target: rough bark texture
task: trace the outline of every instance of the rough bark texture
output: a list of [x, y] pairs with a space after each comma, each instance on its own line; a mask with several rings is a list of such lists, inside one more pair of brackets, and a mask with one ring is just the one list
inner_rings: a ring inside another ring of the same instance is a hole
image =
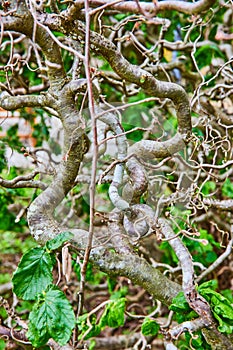
[[[87, 88], [93, 99], [88, 105], [93, 109], [91, 116], [95, 131], [95, 118], [101, 120], [113, 133], [116, 138], [117, 158], [109, 191], [109, 196], [114, 208], [108, 216], [108, 226], [105, 240], [91, 237], [89, 232], [78, 228], [70, 229], [74, 236], [70, 243], [78, 253], [89, 249], [85, 256], [98, 268], [111, 276], [123, 276], [145, 289], [154, 298], [169, 306], [176, 295], [183, 290], [190, 307], [197, 312], [200, 318], [195, 324], [185, 324], [168, 335], [173, 340], [188, 327], [190, 331], [208, 327], [206, 338], [214, 349], [219, 349], [225, 341], [228, 345], [228, 349], [232, 349], [230, 341], [217, 331], [212, 317], [209, 303], [196, 292], [193, 261], [191, 256], [181, 239], [177, 237], [167, 220], [159, 218], [163, 197], [159, 198], [157, 209], [141, 203], [142, 197], [148, 190], [149, 183], [145, 162], [165, 159], [183, 151], [191, 140], [192, 126], [189, 97], [184, 88], [175, 82], [158, 80], [149, 70], [130, 63], [115, 44], [103, 35], [86, 27], [83, 8], [89, 2], [78, 0], [59, 13], [44, 11], [43, 5], [38, 9], [34, 1], [12, 0], [7, 10], [1, 12], [1, 22], [5, 31], [21, 33], [33, 42], [35, 53], [39, 53], [36, 44], [42, 52], [44, 66], [41, 75], [45, 69], [48, 88], [42, 93], [30, 94], [29, 90], [22, 96], [7, 88], [0, 90], [0, 107], [10, 111], [24, 107], [38, 107], [51, 110], [61, 122], [64, 132], [64, 139], [62, 147], [62, 160], [54, 171], [51, 182], [46, 185], [39, 181], [33, 180], [37, 173], [27, 177], [23, 176], [13, 180], [0, 180], [0, 185], [7, 188], [33, 187], [44, 190], [31, 203], [27, 212], [28, 224], [32, 235], [39, 243], [43, 244], [60, 233], [69, 229], [62, 226], [54, 217], [55, 210], [77, 183], [77, 177], [86, 154], [90, 149], [90, 141], [87, 135], [87, 129], [81, 113], [77, 108], [78, 98], [86, 94]], [[115, 79], [124, 87], [125, 83], [140, 89], [153, 98], [172, 101], [175, 111], [178, 125], [175, 134], [165, 141], [149, 139], [142, 139], [130, 147], [122, 126], [114, 110], [105, 110], [102, 105], [103, 98], [95, 85], [94, 78], [92, 83], [87, 78], [77, 79], [75, 70], [72, 77], [67, 70], [61, 51], [67, 49], [76, 61], [85, 58], [88, 63], [88, 55], [83, 56], [84, 47], [88, 44], [91, 52], [105, 59], [113, 70]], [[155, 239], [166, 239], [175, 252], [182, 270], [182, 286], [167, 277], [149, 263], [143, 256], [139, 256], [133, 246], [140, 238], [149, 234], [154, 234]], [[199, 15], [216, 2], [209, 0], [201, 0], [194, 3], [179, 1], [166, 1], [146, 3], [136, 1], [108, 4], [104, 1], [91, 1], [89, 3], [93, 11], [100, 6], [106, 6], [108, 9], [139, 14], [148, 20], [162, 10], [179, 10], [183, 13]], [[182, 187], [180, 178], [174, 195], [165, 200], [164, 203], [185, 201], [196, 192], [191, 185], [187, 191]], [[204, 204], [214, 208], [232, 210], [232, 201], [220, 201], [205, 198]], [[58, 38], [53, 32], [59, 32], [62, 36]], [[126, 173], [128, 184], [124, 184]], [[215, 345], [217, 337], [220, 344]], [[190, 172], [195, 167], [189, 166]]]

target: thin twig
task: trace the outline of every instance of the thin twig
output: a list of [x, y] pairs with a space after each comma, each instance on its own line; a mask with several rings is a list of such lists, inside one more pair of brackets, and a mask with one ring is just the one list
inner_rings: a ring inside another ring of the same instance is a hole
[[89, 101], [88, 101], [91, 119], [91, 123], [93, 134], [93, 152], [92, 167], [90, 188], [89, 192], [90, 196], [90, 217], [89, 232], [88, 243], [84, 255], [84, 259], [81, 268], [80, 292], [79, 295], [78, 316], [82, 313], [84, 293], [85, 282], [87, 266], [92, 246], [94, 231], [95, 202], [95, 194], [96, 174], [97, 170], [98, 148], [98, 143], [95, 110], [94, 97], [93, 93], [91, 76], [90, 65], [90, 21], [89, 4], [89, 0], [85, 0], [85, 13], [86, 23], [85, 46], [85, 55], [84, 59], [85, 65], [85, 70], [87, 82], [87, 88]]

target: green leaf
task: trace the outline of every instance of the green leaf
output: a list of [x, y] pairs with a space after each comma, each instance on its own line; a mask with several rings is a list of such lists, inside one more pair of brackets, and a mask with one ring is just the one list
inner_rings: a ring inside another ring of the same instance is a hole
[[221, 332], [231, 334], [233, 331], [233, 308], [229, 300], [219, 293], [213, 290], [217, 288], [217, 281], [213, 280], [211, 281], [206, 282], [199, 286], [198, 290], [201, 295], [208, 301], [211, 307], [214, 317], [218, 320], [219, 324], [218, 329]]
[[218, 321], [219, 323], [218, 330], [223, 333], [232, 334], [233, 330], [233, 309], [230, 303], [226, 302], [224, 297], [220, 298], [216, 296], [213, 296], [211, 300], [211, 301], [213, 305], [212, 310], [213, 308], [213, 313], [215, 317]]
[[179, 292], [175, 298], [173, 298], [172, 303], [169, 308], [169, 309], [179, 313], [189, 312], [191, 310], [189, 306], [189, 305], [186, 300], [183, 292]]
[[61, 345], [65, 345], [69, 341], [71, 334], [76, 322], [74, 313], [72, 308], [69, 302], [63, 292], [59, 290], [59, 288], [53, 285], [50, 285], [45, 292], [41, 294], [40, 298], [33, 308], [29, 315], [29, 326], [27, 334], [28, 339], [31, 341], [33, 346], [38, 347], [46, 344], [49, 338], [52, 338]]
[[215, 191], [216, 187], [216, 183], [212, 181], [208, 181], [203, 185], [202, 190], [201, 192], [205, 195], [209, 195], [211, 192]]
[[124, 318], [125, 304], [126, 298], [121, 298], [116, 300], [112, 300], [107, 305], [100, 320], [98, 324], [96, 322], [96, 315], [92, 314], [92, 315], [84, 314], [78, 318], [78, 328], [80, 332], [78, 339], [82, 339], [85, 334], [85, 340], [96, 336], [100, 334], [101, 330], [108, 326], [114, 328], [124, 325]]
[[127, 295], [128, 291], [128, 287], [126, 286], [121, 287], [119, 290], [113, 292], [110, 298], [112, 300], [120, 300], [118, 299], [123, 298]]
[[112, 294], [116, 285], [117, 284], [116, 279], [109, 277], [107, 277], [107, 281], [108, 289], [109, 293]]
[[191, 349], [190, 344], [192, 345], [192, 349], [199, 350], [205, 350], [209, 349], [211, 350], [211, 348], [206, 342], [201, 332], [199, 331], [197, 332], [195, 332], [195, 337], [194, 334], [190, 334], [189, 332], [185, 332], [183, 341], [180, 341], [184, 344], [182, 347], [181, 343], [179, 349]]
[[2, 350], [6, 349], [6, 344], [4, 340], [2, 339], [0, 339], [0, 350]]
[[225, 196], [229, 198], [233, 198], [233, 184], [229, 178], [227, 178], [224, 183], [222, 187], [222, 192], [223, 196]]
[[121, 299], [111, 301], [106, 307], [104, 312], [100, 320], [99, 324], [102, 329], [104, 326], [108, 326], [114, 328], [119, 327], [124, 325], [125, 318], [124, 320], [125, 303], [126, 299], [124, 298], [119, 298]]
[[101, 327], [97, 324], [96, 323], [96, 315], [91, 315], [88, 319], [88, 315], [87, 313], [80, 316], [79, 317], [77, 322], [78, 328], [78, 329], [80, 333], [78, 337], [79, 340], [83, 338], [83, 337], [85, 333], [85, 337], [84, 339], [86, 340], [92, 337], [95, 337], [99, 335], [101, 331]]
[[95, 348], [96, 342], [93, 338], [92, 340], [91, 338], [89, 346], [89, 350], [94, 350]]
[[74, 235], [70, 232], [64, 232], [58, 235], [54, 238], [48, 241], [46, 244], [47, 249], [51, 251], [51, 250], [55, 250], [61, 247], [65, 242], [70, 240], [73, 236]]
[[233, 295], [232, 290], [228, 289], [224, 289], [226, 290], [221, 291], [221, 294], [232, 303], [230, 304], [233, 304]]
[[146, 317], [143, 322], [141, 328], [142, 334], [146, 336], [152, 335], [156, 335], [158, 332], [160, 327], [158, 323], [154, 320], [153, 320], [148, 317]]
[[199, 239], [208, 242], [208, 244], [204, 245], [199, 242], [191, 240], [188, 238], [184, 238], [184, 240], [190, 252], [193, 257], [193, 260], [196, 261], [200, 262], [204, 265], [207, 266], [216, 260], [218, 255], [217, 255], [215, 251], [220, 248], [220, 243], [216, 242], [212, 234], [208, 233], [208, 231], [204, 229], [199, 229], [200, 235]]
[[19, 264], [17, 269], [14, 274], [12, 280], [14, 288], [14, 293], [19, 297], [25, 300], [36, 300], [38, 294], [45, 290], [47, 286], [51, 283], [53, 279], [52, 274], [52, 269], [55, 263], [55, 258], [53, 254], [47, 253], [43, 247], [37, 247], [33, 248], [24, 254]]
[[[229, 300], [219, 293], [214, 290], [218, 288], [216, 280], [211, 280], [206, 282], [202, 284], [198, 287], [198, 291], [209, 303], [214, 316], [219, 322], [218, 330], [221, 332], [231, 334], [233, 331], [233, 308]], [[176, 317], [178, 322], [182, 322], [185, 320], [187, 320], [197, 316], [193, 311], [189, 313], [190, 309], [188, 304], [185, 299], [183, 292], [180, 292], [172, 301], [170, 309], [177, 313]]]
[[215, 290], [219, 287], [218, 286], [217, 280], [211, 280], [206, 282], [205, 282], [201, 284], [198, 288], [199, 293], [203, 292], [208, 288], [212, 289], [210, 290]]
[[224, 56], [223, 54], [219, 48], [218, 45], [214, 44], [203, 45], [199, 48], [197, 50], [195, 54], [195, 57], [197, 61], [198, 66], [200, 69], [206, 66], [210, 65], [211, 61], [212, 61], [213, 57], [222, 57], [224, 60]]
[[190, 320], [196, 317], [197, 317], [197, 315], [195, 311], [190, 308], [184, 296], [184, 294], [185, 293], [181, 292], [174, 298], [173, 297], [172, 303], [169, 308], [171, 310], [175, 311], [175, 316], [178, 323], [181, 323], [187, 320]]

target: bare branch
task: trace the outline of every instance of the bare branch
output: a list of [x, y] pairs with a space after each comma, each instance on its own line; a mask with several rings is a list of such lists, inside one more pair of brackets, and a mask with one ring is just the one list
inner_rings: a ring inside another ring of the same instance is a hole
[[232, 253], [233, 239], [233, 235], [231, 231], [231, 236], [232, 236], [227, 245], [225, 252], [221, 255], [205, 270], [196, 278], [196, 282], [198, 283], [199, 282], [206, 276], [213, 271], [221, 264], [222, 264], [225, 259]]
[[[214, 5], [216, 1], [212, 0], [200, 0], [194, 3], [193, 2], [177, 1], [172, 1], [166, 0], [168, 1], [159, 1], [155, 3], [153, 2], [147, 3], [142, 1], [138, 2], [140, 6], [138, 6], [137, 2], [133, 1], [122, 2], [122, 4], [115, 4], [115, 0], [109, 3], [109, 7], [117, 10], [121, 12], [141, 13], [140, 8], [144, 14], [148, 14], [148, 16], [152, 16], [159, 12], [166, 10], [176, 10], [188, 14], [195, 14], [204, 11], [208, 10], [210, 6]], [[90, 0], [90, 6], [97, 7], [106, 5], [106, 0]], [[84, 0], [75, 0], [75, 6], [80, 9], [84, 5]]]
[[39, 188], [43, 190], [47, 189], [47, 185], [40, 181], [36, 180], [32, 180], [35, 176], [39, 174], [41, 172], [36, 170], [33, 173], [26, 175], [15, 177], [14, 179], [10, 180], [6, 180], [0, 177], [0, 184], [2, 187], [9, 188]]
[[171, 245], [175, 252], [180, 262], [182, 270], [183, 277], [182, 281], [182, 285], [185, 297], [191, 308], [195, 310], [202, 319], [206, 327], [213, 325], [213, 320], [210, 307], [206, 300], [196, 291], [194, 279], [194, 270], [193, 265], [192, 258], [188, 250], [182, 242], [180, 238], [176, 236], [168, 223], [165, 219], [159, 219], [158, 223], [160, 226], [161, 231], [165, 238], [169, 240], [169, 244]]
[[15, 96], [11, 96], [5, 91], [1, 93], [0, 94], [0, 103], [1, 107], [7, 110], [14, 110], [25, 107], [43, 107], [47, 105], [47, 99], [45, 95], [41, 95], [35, 96], [31, 95], [17, 96], [17, 99]]
[[[170, 304], [172, 300], [181, 290], [181, 286], [171, 281], [167, 278], [158, 270], [152, 267], [144, 258], [140, 258], [137, 254], [128, 252], [127, 254], [117, 254], [108, 250], [106, 251], [107, 247], [102, 246], [97, 240], [93, 242], [94, 247], [91, 251], [90, 257], [90, 261], [98, 267], [98, 268], [112, 276], [124, 276], [130, 279], [133, 283], [141, 285], [144, 288], [156, 299], [160, 300], [166, 304]], [[88, 232], [83, 230], [70, 230], [74, 235], [73, 241], [75, 246], [79, 249], [85, 250], [88, 238]]]

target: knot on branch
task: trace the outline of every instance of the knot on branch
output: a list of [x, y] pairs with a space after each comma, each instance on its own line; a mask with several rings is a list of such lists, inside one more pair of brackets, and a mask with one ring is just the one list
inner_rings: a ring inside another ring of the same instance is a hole
[[123, 224], [124, 228], [128, 235], [136, 241], [143, 237], [144, 237], [152, 233], [152, 229], [154, 216], [154, 212], [153, 211], [148, 205], [144, 204], [136, 204], [131, 207], [127, 210], [126, 210], [124, 215]]

